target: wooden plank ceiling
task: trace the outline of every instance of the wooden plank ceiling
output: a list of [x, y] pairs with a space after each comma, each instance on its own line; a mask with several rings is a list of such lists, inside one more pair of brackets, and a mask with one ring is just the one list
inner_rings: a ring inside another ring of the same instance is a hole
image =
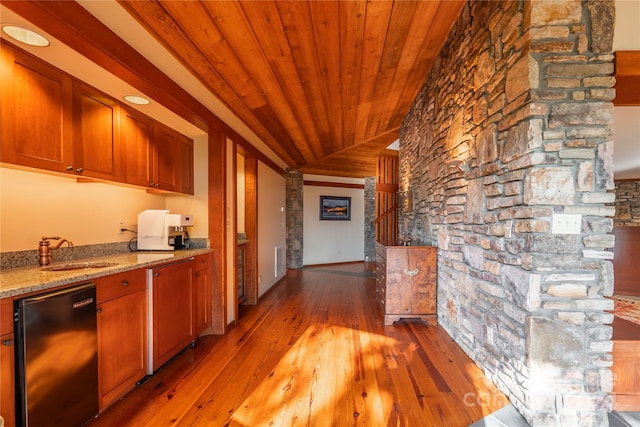
[[306, 173], [356, 177], [375, 176], [376, 154], [397, 138], [400, 124], [417, 94], [463, 5], [463, 1], [282, 1], [278, 0], [240, 1], [119, 1], [119, 3], [260, 137], [289, 165]]

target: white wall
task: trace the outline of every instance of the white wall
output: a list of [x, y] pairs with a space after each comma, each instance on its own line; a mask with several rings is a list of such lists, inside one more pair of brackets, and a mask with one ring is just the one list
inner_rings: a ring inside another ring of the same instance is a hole
[[[303, 237], [304, 241], [303, 264], [308, 265], [357, 261], [364, 261], [364, 189], [314, 186], [304, 186], [304, 212], [303, 216], [304, 226]], [[321, 195], [332, 196], [351, 197], [351, 221], [319, 220], [319, 199]], [[305, 176], [304, 180], [333, 181], [333, 177], [323, 177], [319, 178], [312, 176]], [[354, 181], [345, 178], [337, 181], [350, 183]], [[360, 184], [364, 184], [364, 180], [356, 180]]]
[[44, 236], [58, 236], [69, 239], [75, 246], [129, 241], [135, 234], [129, 232], [120, 233], [119, 229], [121, 220], [127, 228], [137, 230], [137, 214], [144, 209], [168, 209], [177, 213], [188, 213], [194, 216], [194, 226], [189, 229], [191, 237], [206, 238], [208, 233], [207, 210], [207, 159], [206, 136], [204, 141], [196, 140], [194, 146], [195, 155], [194, 196], [170, 196], [149, 194], [143, 189], [104, 183], [79, 183], [74, 179], [61, 174], [48, 174], [0, 167], [0, 252], [37, 250], [40, 239]]
[[258, 295], [261, 296], [279, 280], [284, 276], [284, 272], [276, 277], [274, 273], [275, 255], [275, 247], [282, 246], [286, 257], [286, 226], [285, 219], [286, 187], [286, 179], [272, 169], [258, 161], [257, 195], [258, 203], [257, 211], [258, 221], [258, 240], [257, 255], [259, 284], [258, 285]]
[[242, 155], [238, 154], [237, 157], [237, 200], [236, 204], [237, 214], [236, 213], [237, 221], [237, 233], [244, 233], [246, 228], [245, 221], [245, 159]]

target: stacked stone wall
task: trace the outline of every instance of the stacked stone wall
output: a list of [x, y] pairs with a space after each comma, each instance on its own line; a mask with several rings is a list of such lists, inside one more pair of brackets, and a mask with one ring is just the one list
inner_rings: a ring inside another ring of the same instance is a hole
[[303, 211], [304, 189], [304, 181], [302, 172], [292, 169], [286, 169], [286, 224], [287, 234], [286, 241], [287, 245], [286, 252], [286, 267], [289, 269], [298, 269], [303, 267], [303, 231]]
[[[607, 413], [611, 408], [611, 315], [605, 311], [614, 307], [607, 297], [613, 290], [612, 256], [613, 194], [611, 143], [613, 67], [611, 49], [613, 22], [613, 1], [470, 1], [464, 9], [425, 84], [404, 121], [400, 134], [400, 232], [419, 244], [438, 243], [438, 321], [511, 401], [531, 425], [591, 426], [607, 424]], [[552, 234], [553, 214], [581, 214], [580, 234]]]
[[615, 209], [614, 226], [640, 226], [640, 181], [617, 181], [615, 184]]
[[365, 214], [364, 221], [364, 250], [365, 262], [375, 262], [375, 246], [376, 242], [375, 237], [375, 226], [374, 222], [376, 218], [376, 177], [367, 177], [364, 181]]

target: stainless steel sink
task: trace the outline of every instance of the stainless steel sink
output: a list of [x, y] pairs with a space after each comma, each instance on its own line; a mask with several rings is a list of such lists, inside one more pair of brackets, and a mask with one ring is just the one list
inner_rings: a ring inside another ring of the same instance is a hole
[[69, 263], [54, 265], [47, 267], [40, 268], [43, 271], [62, 271], [82, 269], [89, 268], [101, 268], [114, 266], [119, 264], [116, 262], [79, 262], [77, 263]]

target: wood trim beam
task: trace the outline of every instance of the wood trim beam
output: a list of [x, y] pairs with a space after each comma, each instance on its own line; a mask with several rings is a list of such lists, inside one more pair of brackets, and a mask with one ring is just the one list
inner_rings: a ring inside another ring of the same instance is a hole
[[399, 156], [399, 151], [395, 150], [388, 149], [384, 149], [377, 155], [380, 157], [393, 157], [398, 158]]
[[398, 185], [396, 184], [382, 183], [376, 183], [376, 192], [391, 193], [397, 193], [398, 191]]
[[227, 290], [226, 279], [227, 251], [226, 214], [225, 210], [226, 202], [226, 139], [225, 134], [212, 130], [209, 133], [208, 174], [208, 232], [210, 247], [213, 251], [212, 258], [213, 301], [212, 306], [213, 311], [211, 329], [214, 334], [224, 334], [227, 329]]
[[244, 157], [248, 158], [253, 157], [260, 161], [277, 173], [282, 176], [286, 176], [286, 171], [272, 160], [265, 155], [254, 147], [249, 142], [242, 138], [239, 140], [235, 140], [238, 150]]
[[246, 254], [245, 264], [246, 272], [245, 293], [247, 304], [254, 305], [258, 303], [258, 287], [257, 274], [258, 270], [257, 259], [258, 231], [258, 212], [257, 189], [258, 160], [253, 157], [245, 157], [245, 168], [244, 172], [245, 176], [245, 232], [248, 240]]
[[332, 182], [322, 181], [309, 181], [305, 180], [302, 185], [313, 186], [321, 186], [325, 187], [344, 188], [363, 189], [365, 188], [363, 184], [345, 183]]
[[163, 105], [204, 131], [208, 131], [209, 125], [213, 125], [219, 130], [228, 133], [233, 131], [207, 109], [148, 60], [134, 49], [85, 9], [76, 2], [62, 1], [13, 1], [2, 3], [7, 7], [103, 68], [152, 97]]
[[635, 106], [640, 105], [640, 51], [617, 51], [615, 54], [615, 73], [616, 83], [614, 87], [616, 91], [616, 96], [613, 101], [614, 105], [621, 106]]
[[7, 8], [18, 14], [95, 63], [149, 96], [193, 125], [206, 132], [214, 129], [223, 133], [275, 171], [284, 176], [282, 168], [259, 151], [240, 135], [164, 73], [79, 4], [71, 1], [11, 1], [2, 3]]

